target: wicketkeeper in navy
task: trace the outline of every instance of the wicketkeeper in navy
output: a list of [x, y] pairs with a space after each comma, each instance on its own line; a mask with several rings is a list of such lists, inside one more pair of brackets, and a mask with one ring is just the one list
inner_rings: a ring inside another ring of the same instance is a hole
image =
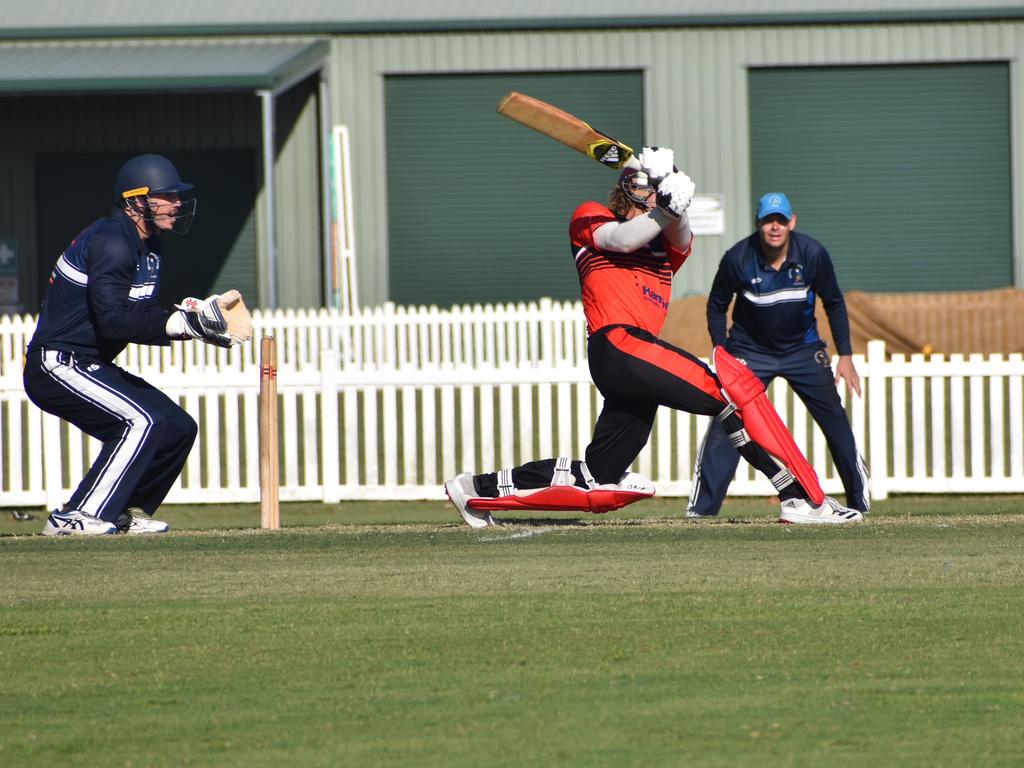
[[158, 304], [162, 255], [159, 234], [189, 231], [197, 202], [169, 159], [156, 154], [134, 157], [121, 168], [116, 181], [114, 210], [82, 231], [59, 257], [49, 279], [37, 327], [27, 350], [24, 384], [27, 395], [38, 407], [67, 421], [104, 444], [96, 460], [63, 508], [51, 512], [42, 532], [46, 535], [167, 532], [168, 524], [151, 518], [180, 474], [197, 434], [197, 424], [178, 404], [144, 380], [117, 367], [112, 360], [130, 343], [166, 345], [173, 339], [193, 338], [224, 347], [234, 343], [215, 297], [202, 302], [187, 300], [172, 311]]
[[[720, 262], [707, 302], [708, 326], [713, 345], [723, 345], [766, 385], [777, 376], [787, 381], [822, 430], [845, 490], [847, 507], [866, 513], [869, 509], [868, 476], [836, 387], [842, 379], [859, 396], [861, 382], [853, 363], [850, 330], [845, 301], [837, 281], [830, 255], [822, 244], [795, 229], [798, 220], [785, 193], [772, 192], [761, 197], [756, 211], [756, 231], [730, 248]], [[740, 460], [719, 420], [711, 421], [697, 457], [687, 512], [689, 518], [717, 515]], [[839, 357], [834, 374], [826, 345], [818, 333], [814, 305], [819, 297], [824, 307]], [[727, 332], [726, 313], [735, 296], [731, 327]]]

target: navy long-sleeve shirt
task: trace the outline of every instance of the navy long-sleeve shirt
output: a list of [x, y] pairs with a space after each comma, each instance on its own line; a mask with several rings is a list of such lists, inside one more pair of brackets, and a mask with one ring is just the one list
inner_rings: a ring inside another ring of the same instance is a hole
[[140, 239], [134, 222], [122, 211], [115, 208], [109, 217], [98, 219], [75, 238], [58, 260], [50, 276], [37, 326], [28, 349], [46, 348], [68, 351], [93, 359], [110, 362], [130, 343], [161, 345], [170, 344], [165, 325], [171, 312], [158, 305], [161, 259], [159, 238]]
[[815, 298], [820, 297], [828, 318], [837, 353], [844, 356], [852, 353], [849, 323], [845, 301], [837, 281], [830, 256], [822, 244], [794, 230], [790, 235], [787, 259], [778, 270], [769, 268], [757, 232], [740, 241], [724, 254], [712, 285], [707, 305], [708, 328], [714, 345], [724, 345], [727, 339], [726, 313], [734, 295], [736, 300], [728, 336], [732, 347], [779, 353], [791, 352], [804, 344], [821, 344], [814, 312]]

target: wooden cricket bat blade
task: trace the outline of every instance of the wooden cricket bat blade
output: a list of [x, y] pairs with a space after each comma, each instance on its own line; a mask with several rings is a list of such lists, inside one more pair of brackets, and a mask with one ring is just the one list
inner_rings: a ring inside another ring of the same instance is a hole
[[513, 90], [504, 96], [499, 103], [497, 112], [574, 149], [609, 167], [617, 169], [627, 164], [634, 155], [634, 150], [627, 145], [600, 132], [575, 116], [548, 103]]

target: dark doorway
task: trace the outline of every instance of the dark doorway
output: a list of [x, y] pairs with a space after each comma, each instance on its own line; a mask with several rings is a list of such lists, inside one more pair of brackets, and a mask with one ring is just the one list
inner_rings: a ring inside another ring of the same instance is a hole
[[[183, 236], [169, 234], [162, 237], [164, 260], [160, 301], [166, 307], [186, 296], [201, 297], [233, 288], [254, 299], [258, 296], [258, 266], [255, 208], [257, 184], [257, 158], [252, 150], [160, 151], [173, 161], [183, 179], [195, 185], [198, 202], [197, 214], [190, 233]], [[113, 201], [114, 180], [121, 165], [135, 153], [69, 153], [65, 154], [37, 154], [35, 159], [36, 221], [38, 254], [36, 279], [41, 297], [54, 262], [72, 239], [95, 219], [109, 214]]]

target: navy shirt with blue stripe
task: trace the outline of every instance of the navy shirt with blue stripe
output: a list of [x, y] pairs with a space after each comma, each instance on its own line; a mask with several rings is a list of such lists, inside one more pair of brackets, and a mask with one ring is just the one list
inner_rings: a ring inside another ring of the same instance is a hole
[[777, 271], [768, 266], [759, 236], [756, 232], [730, 248], [720, 262], [707, 303], [708, 326], [713, 344], [724, 346], [727, 338], [726, 313], [734, 295], [737, 299], [732, 316], [733, 324], [728, 333], [731, 348], [742, 348], [779, 354], [793, 351], [809, 344], [820, 346], [823, 342], [818, 332], [814, 310], [815, 298], [820, 298], [828, 318], [837, 353], [842, 356], [852, 354], [849, 323], [844, 297], [839, 287], [830, 256], [822, 243], [793, 230], [790, 234], [787, 259]]
[[161, 249], [158, 237], [141, 239], [134, 223], [123, 211], [115, 208], [110, 216], [96, 221], [77, 236], [59, 258], [50, 276], [37, 326], [27, 350], [43, 348], [67, 351], [95, 360], [110, 362], [130, 343], [169, 345], [166, 323], [171, 313], [157, 304], [160, 280]]

